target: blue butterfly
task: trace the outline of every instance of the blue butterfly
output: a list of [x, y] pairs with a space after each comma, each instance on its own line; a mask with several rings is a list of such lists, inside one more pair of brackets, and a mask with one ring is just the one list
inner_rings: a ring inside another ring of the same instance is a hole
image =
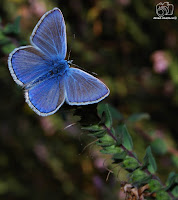
[[62, 105], [65, 101], [70, 105], [86, 105], [96, 103], [108, 96], [110, 91], [106, 85], [98, 79], [80, 69], [72, 67], [72, 62], [65, 60], [67, 50], [66, 27], [62, 13], [59, 8], [54, 8], [43, 15], [35, 27], [30, 38], [31, 45], [17, 48], [9, 55], [8, 62], [9, 69], [14, 81], [25, 89], [25, 99], [29, 106], [40, 116], [47, 116], [55, 113]]

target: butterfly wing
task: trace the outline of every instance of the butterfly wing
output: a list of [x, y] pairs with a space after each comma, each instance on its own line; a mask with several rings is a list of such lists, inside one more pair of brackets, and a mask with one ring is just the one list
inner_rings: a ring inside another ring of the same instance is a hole
[[40, 82], [33, 87], [28, 90], [25, 91], [25, 95], [26, 101], [33, 110], [39, 115], [43, 116], [47, 116], [53, 114], [61, 107], [65, 100], [65, 96], [64, 87], [63, 81], [58, 78], [60, 77], [53, 77]]
[[73, 68], [69, 68], [67, 75], [64, 78], [65, 91], [66, 95], [66, 100], [69, 105], [84, 105], [96, 103], [100, 101], [110, 94], [108, 93], [110, 92], [106, 85], [98, 79], [91, 75], [79, 69]]
[[57, 55], [59, 59], [65, 59], [66, 54], [67, 50], [66, 31], [66, 28], [64, 20], [62, 13], [59, 8], [55, 8], [44, 14], [35, 27], [32, 33], [31, 38], [31, 43], [36, 46], [40, 49], [47, 55], [51, 58], [56, 56]]
[[48, 58], [40, 51], [34, 47], [32, 46], [26, 46], [18, 48], [17, 48], [9, 55], [8, 62], [9, 69], [11, 74], [13, 78], [16, 83], [22, 86], [25, 84], [27, 84], [33, 81], [48, 71], [50, 66], [48, 64], [47, 60]]
[[65, 97], [63, 80], [59, 80], [59, 77], [53, 76], [47, 78], [41, 81], [37, 81], [36, 84], [32, 84], [35, 80], [39, 80], [39, 78], [48, 73], [51, 68], [50, 62], [47, 57], [38, 49], [32, 46], [21, 47], [16, 49], [10, 54], [8, 62], [10, 72], [12, 76], [16, 83], [22, 86], [25, 86], [26, 92], [25, 90], [25, 95], [26, 101], [29, 105], [38, 115], [45, 116], [55, 113], [60, 107], [64, 103]]

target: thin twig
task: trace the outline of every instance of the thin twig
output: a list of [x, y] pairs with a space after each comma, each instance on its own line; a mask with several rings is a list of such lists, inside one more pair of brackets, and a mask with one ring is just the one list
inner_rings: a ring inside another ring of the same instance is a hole
[[[136, 126], [134, 130], [145, 139], [151, 142], [155, 140], [156, 139], [146, 133], [141, 129], [137, 127]], [[167, 151], [177, 157], [178, 157], [178, 150], [172, 147], [168, 147]]]

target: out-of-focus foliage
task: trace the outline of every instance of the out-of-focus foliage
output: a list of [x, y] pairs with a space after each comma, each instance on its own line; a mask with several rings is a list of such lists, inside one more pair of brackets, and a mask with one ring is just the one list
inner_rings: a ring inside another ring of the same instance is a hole
[[[97, 73], [110, 89], [111, 93], [106, 100], [122, 113], [117, 114], [113, 111], [112, 120], [108, 118], [108, 127], [116, 123], [117, 119], [125, 122], [133, 139], [133, 144], [139, 158], [144, 158], [146, 146], [151, 145], [153, 152], [156, 156], [159, 177], [165, 182], [170, 171], [178, 171], [178, 153], [177, 149], [178, 131], [177, 115], [178, 111], [178, 44], [178, 31], [177, 20], [153, 20], [156, 5], [160, 1], [124, 0], [75, 0], [7, 0], [0, 0], [0, 82], [1, 88], [0, 109], [1, 113], [0, 122], [0, 199], [8, 199], [80, 199], [85, 200], [90, 199], [125, 199], [119, 192], [119, 182], [126, 179], [126, 173], [117, 169], [118, 179], [111, 176], [107, 182], [105, 181], [107, 174], [105, 160], [92, 145], [83, 152], [82, 149], [90, 142], [90, 138], [84, 134], [76, 124], [85, 125], [97, 124], [98, 120], [96, 113], [96, 105], [77, 107], [65, 105], [53, 116], [45, 118], [38, 117], [25, 103], [22, 90], [13, 81], [8, 70], [7, 63], [8, 54], [16, 47], [29, 44], [29, 37], [35, 25], [43, 14], [54, 7], [59, 7], [62, 11], [67, 25], [68, 46], [74, 63], [90, 71]], [[174, 1], [174, 16], [178, 16], [178, 3]], [[149, 113], [150, 120], [136, 120], [148, 118]], [[128, 143], [132, 147], [129, 138]], [[106, 143], [109, 138], [105, 138]]]

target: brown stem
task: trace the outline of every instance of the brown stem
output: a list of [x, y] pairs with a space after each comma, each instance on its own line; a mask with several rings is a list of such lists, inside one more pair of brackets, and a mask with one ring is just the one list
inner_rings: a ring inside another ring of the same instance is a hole
[[[146, 133], [141, 129], [137, 127], [135, 127], [135, 131], [139, 134], [145, 139], [151, 142], [155, 140], [156, 139]], [[167, 151], [171, 154], [177, 157], [178, 157], [178, 150], [172, 147], [168, 147]]]

